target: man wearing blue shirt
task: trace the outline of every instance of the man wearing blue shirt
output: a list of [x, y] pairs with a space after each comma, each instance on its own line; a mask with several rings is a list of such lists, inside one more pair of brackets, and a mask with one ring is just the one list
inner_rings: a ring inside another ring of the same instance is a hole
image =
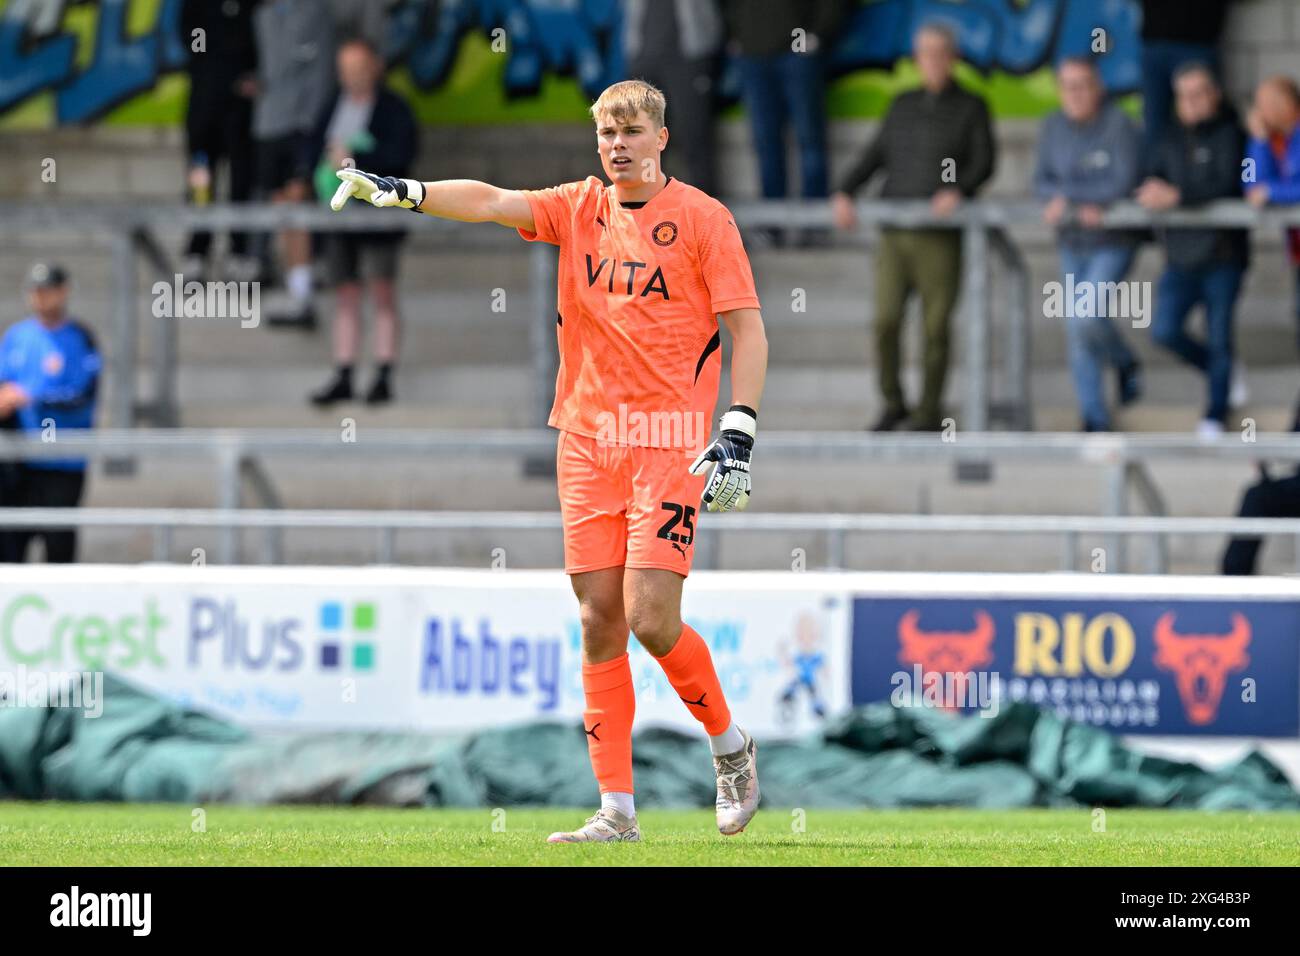
[[[31, 268], [27, 283], [31, 313], [6, 331], [0, 341], [0, 427], [56, 438], [66, 430], [92, 428], [101, 360], [91, 331], [67, 315], [67, 273], [59, 266], [40, 262]], [[22, 463], [11, 469], [3, 491], [3, 504], [16, 507], [76, 507], [81, 501], [85, 475], [85, 459], [56, 459]], [[74, 530], [40, 529], [17, 529], [0, 533], [0, 561], [23, 561], [32, 537], [44, 538], [46, 559], [53, 564], [75, 561], [76, 535]]]

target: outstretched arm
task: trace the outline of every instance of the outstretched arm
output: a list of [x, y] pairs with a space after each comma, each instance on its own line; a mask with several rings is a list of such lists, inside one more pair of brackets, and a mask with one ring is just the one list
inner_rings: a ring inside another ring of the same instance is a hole
[[492, 222], [532, 232], [535, 226], [530, 204], [522, 192], [500, 188], [487, 183], [473, 180], [448, 180], [429, 182], [380, 176], [350, 168], [337, 171], [341, 183], [330, 205], [337, 212], [354, 196], [378, 207], [394, 206], [418, 211], [443, 218], [467, 222]]
[[494, 222], [504, 226], [534, 231], [535, 225], [529, 202], [521, 191], [500, 188], [487, 183], [473, 180], [445, 180], [424, 183], [425, 196], [417, 208], [422, 212], [444, 218], [468, 222]]

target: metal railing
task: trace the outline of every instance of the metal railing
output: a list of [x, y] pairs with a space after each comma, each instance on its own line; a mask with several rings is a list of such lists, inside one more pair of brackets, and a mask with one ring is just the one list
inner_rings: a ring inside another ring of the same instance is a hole
[[[700, 539], [699, 568], [717, 568], [718, 536], [758, 532], [792, 532], [818, 534], [825, 538], [826, 570], [846, 570], [845, 537], [854, 533], [1005, 534], [1060, 536], [1062, 545], [1061, 571], [1079, 571], [1079, 541], [1086, 536], [1148, 536], [1154, 539], [1172, 535], [1246, 536], [1260, 538], [1291, 536], [1296, 540], [1296, 573], [1300, 575], [1300, 519], [1059, 516], [914, 515], [812, 513], [806, 514], [732, 514], [710, 517], [707, 535]], [[280, 564], [284, 555], [279, 530], [292, 529], [368, 531], [376, 535], [376, 564], [395, 564], [397, 531], [559, 531], [562, 526], [559, 512], [466, 512], [282, 510], [34, 508], [30, 509], [0, 509], [0, 529], [141, 528], [153, 531], [153, 560], [170, 562], [176, 528], [213, 528], [233, 532], [250, 529], [264, 531], [260, 564]], [[1147, 563], [1149, 573], [1164, 573], [1168, 566], [1154, 550]], [[222, 555], [222, 563], [240, 563], [236, 555]]]
[[[828, 516], [756, 514], [730, 515], [714, 527], [777, 529], [781, 522], [793, 523], [785, 529], [812, 527], [799, 522], [816, 517], [843, 531], [889, 527], [893, 530], [1028, 530], [1106, 534], [1116, 570], [1127, 568], [1126, 539], [1138, 533], [1149, 537], [1148, 569], [1160, 572], [1168, 567], [1167, 536], [1185, 527], [1175, 522], [1219, 522], [1203, 533], [1228, 533], [1230, 519], [1168, 518], [1166, 503], [1149, 466], [1156, 461], [1238, 461], [1276, 460], [1300, 462], [1300, 433], [1256, 434], [1252, 442], [1233, 435], [1209, 441], [1184, 434], [955, 433], [949, 441], [935, 434], [877, 433], [765, 432], [760, 448], [765, 474], [797, 477], [818, 473], [814, 465], [950, 463], [957, 467], [1039, 462], [1100, 468], [1105, 473], [1100, 516], [1040, 517], [837, 515]], [[211, 466], [217, 510], [193, 512], [136, 510], [115, 512], [136, 517], [141, 528], [167, 524], [158, 515], [198, 514], [221, 531], [219, 553], [222, 563], [237, 563], [240, 522], [262, 521], [273, 553], [280, 553], [277, 531], [318, 512], [280, 511], [280, 499], [268, 468], [270, 463], [299, 460], [372, 466], [383, 460], [437, 460], [441, 458], [553, 458], [557, 434], [548, 430], [447, 430], [373, 429], [356, 441], [346, 441], [337, 430], [218, 429], [108, 429], [95, 431], [60, 431], [53, 442], [22, 433], [0, 434], [0, 461], [33, 461], [81, 457], [107, 464], [127, 459], [202, 462]], [[386, 527], [411, 515], [406, 511], [327, 512], [367, 526]], [[246, 487], [266, 512], [242, 511]], [[1135, 499], [1152, 517], [1129, 516]], [[288, 515], [288, 523], [245, 515]], [[467, 520], [454, 515], [419, 520]], [[21, 512], [0, 512], [0, 523]], [[855, 520], [881, 523], [856, 527]]]
[[[141, 418], [168, 428], [179, 423], [176, 389], [178, 323], [170, 317], [153, 318], [153, 395], [144, 401], [136, 393], [136, 360], [140, 319], [136, 258], [143, 255], [158, 275], [171, 279], [177, 269], [156, 235], [164, 230], [273, 230], [289, 228], [333, 232], [404, 229], [424, 233], [449, 246], [522, 251], [510, 233], [498, 228], [360, 207], [337, 213], [312, 205], [231, 204], [194, 207], [177, 204], [75, 204], [0, 203], [0, 222], [17, 231], [72, 230], [84, 237], [106, 237], [112, 250], [113, 345], [111, 370], [113, 389], [109, 418], [116, 427], [133, 427]], [[1006, 230], [1041, 221], [1042, 205], [1032, 200], [980, 200], [966, 202], [948, 217], [935, 217], [926, 201], [868, 200], [857, 203], [860, 227], [845, 242], [863, 243], [872, 227], [935, 227], [961, 230], [963, 237], [963, 361], [965, 388], [961, 404], [963, 428], [984, 432], [995, 420], [1023, 430], [1032, 426], [1028, 387], [1030, 290], [1028, 268]], [[1103, 225], [1113, 228], [1203, 226], [1277, 230], [1300, 225], [1300, 207], [1257, 210], [1242, 201], [1219, 201], [1199, 209], [1151, 213], [1131, 203], [1118, 204], [1106, 212]], [[555, 372], [553, 341], [556, 260], [553, 247], [531, 245], [530, 298], [535, 317], [529, 341], [538, 415], [544, 415]], [[737, 201], [730, 208], [743, 228], [832, 228], [827, 203], [791, 201]], [[991, 264], [998, 263], [1007, 273], [1009, 310], [1004, 370], [993, 375]], [[1006, 394], [1000, 402], [992, 396], [991, 382], [1005, 382]]]

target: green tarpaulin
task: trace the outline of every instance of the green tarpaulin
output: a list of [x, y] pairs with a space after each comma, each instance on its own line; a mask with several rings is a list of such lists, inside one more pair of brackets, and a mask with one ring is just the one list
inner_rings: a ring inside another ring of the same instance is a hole
[[[94, 719], [75, 709], [0, 706], [0, 798], [209, 803], [350, 803], [445, 806], [593, 805], [598, 798], [580, 725], [536, 723], [446, 739], [391, 733], [251, 733], [221, 719], [180, 707], [110, 676], [105, 681], [103, 714]], [[799, 742], [760, 741], [759, 766], [765, 803], [774, 806], [868, 807], [953, 806], [999, 807], [1091, 805], [1263, 810], [1300, 808], [1300, 797], [1279, 768], [1257, 751], [1220, 770], [1138, 754], [1107, 733], [1022, 704], [1007, 706], [994, 718], [960, 717], [940, 711], [877, 704], [855, 709]], [[704, 737], [651, 729], [636, 734], [634, 751], [637, 798], [639, 806], [712, 806], [715, 782]]]

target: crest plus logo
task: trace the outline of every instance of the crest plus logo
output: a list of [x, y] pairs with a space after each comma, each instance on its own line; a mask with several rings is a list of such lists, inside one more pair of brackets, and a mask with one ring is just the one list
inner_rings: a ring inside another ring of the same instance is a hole
[[1160, 668], [1174, 673], [1177, 687], [1188, 720], [1199, 727], [1212, 723], [1217, 716], [1229, 673], [1245, 668], [1250, 661], [1247, 652], [1251, 639], [1251, 627], [1246, 617], [1240, 613], [1232, 614], [1232, 629], [1226, 634], [1180, 634], [1174, 630], [1175, 614], [1171, 611], [1161, 616], [1156, 623], [1154, 633], [1156, 652], [1153, 662]]
[[360, 672], [372, 671], [375, 666], [376, 649], [374, 634], [377, 625], [376, 608], [372, 602], [361, 601], [351, 604], [334, 601], [321, 602], [317, 610], [314, 642], [310, 641], [310, 623], [297, 616], [262, 615], [258, 620], [241, 614], [235, 599], [196, 598], [190, 606], [188, 662], [192, 668], [214, 663], [210, 656], [216, 653], [219, 666], [229, 669], [288, 672], [313, 667], [323, 671], [349, 670]]

